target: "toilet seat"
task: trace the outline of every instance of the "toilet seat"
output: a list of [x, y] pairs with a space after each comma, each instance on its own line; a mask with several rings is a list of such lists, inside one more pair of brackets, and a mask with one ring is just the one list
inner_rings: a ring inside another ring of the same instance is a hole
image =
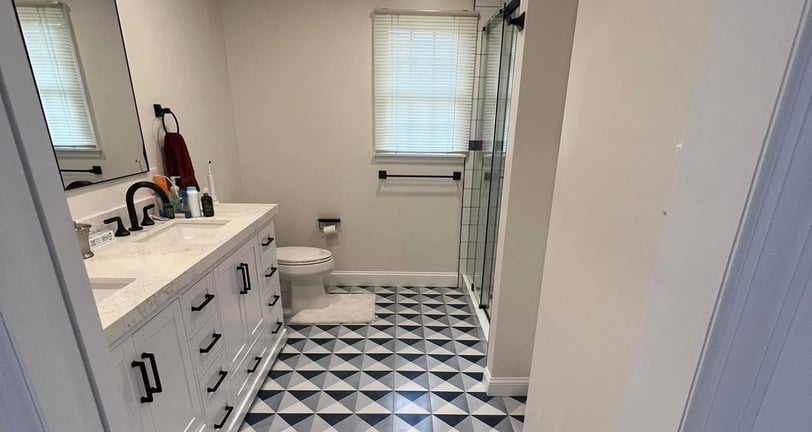
[[278, 264], [286, 266], [311, 266], [326, 263], [332, 261], [332, 255], [329, 250], [310, 247], [277, 247], [277, 254]]

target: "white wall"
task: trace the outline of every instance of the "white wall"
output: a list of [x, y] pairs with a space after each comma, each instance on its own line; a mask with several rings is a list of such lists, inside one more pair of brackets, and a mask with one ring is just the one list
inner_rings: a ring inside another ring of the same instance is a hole
[[[393, 173], [449, 174], [453, 169], [462, 170], [462, 161], [435, 165], [381, 164], [373, 161], [371, 51], [371, 11], [377, 7], [472, 9], [472, 0], [355, 0], [351, 2], [316, 0], [273, 2], [258, 0], [231, 0], [222, 2], [224, 24], [245, 200], [280, 203], [282, 209], [277, 224], [280, 245], [330, 246], [336, 259], [336, 270], [377, 271], [457, 272], [462, 187], [449, 180], [404, 182], [388, 181], [382, 188], [377, 178], [377, 169], [387, 169]], [[337, 240], [327, 244], [317, 231], [316, 218], [328, 216], [342, 217], [342, 231]]]
[[508, 147], [499, 224], [494, 290], [488, 351], [487, 371], [491, 379], [487, 390], [492, 394], [502, 394], [499, 388], [501, 380], [520, 378], [525, 388], [530, 372], [546, 241], [556, 173], [556, 164], [564, 112], [571, 52], [578, 0], [531, 1], [525, 1], [522, 7], [526, 14], [526, 29], [517, 35], [514, 83], [510, 105]]
[[525, 428], [534, 431], [676, 431], [690, 386], [750, 184], [784, 72], [803, 1], [764, 2], [727, 0], [670, 2], [580, 0], [541, 295]]
[[[181, 129], [191, 153], [198, 181], [203, 186], [206, 180], [206, 162], [211, 159], [214, 163], [218, 197], [222, 201], [237, 201], [241, 199], [239, 188], [240, 178], [224, 42], [219, 4], [216, 0], [175, 0], [171, 1], [149, 0], [118, 0], [118, 6], [129, 63], [150, 166], [158, 172], [163, 172], [163, 158], [160, 149], [163, 134], [159, 120], [154, 117], [152, 103], [158, 103], [170, 107], [177, 113], [181, 124]], [[67, 192], [72, 217], [78, 219], [124, 204], [124, 192], [129, 184], [137, 180], [150, 179], [152, 175], [138, 175], [121, 180]]]

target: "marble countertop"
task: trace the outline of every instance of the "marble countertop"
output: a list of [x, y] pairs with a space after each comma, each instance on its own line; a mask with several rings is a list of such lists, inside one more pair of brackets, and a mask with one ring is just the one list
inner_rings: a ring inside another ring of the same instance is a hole
[[[131, 283], [96, 303], [108, 344], [116, 342], [144, 320], [171, 302], [179, 292], [202, 277], [230, 252], [257, 234], [279, 212], [276, 204], [218, 204], [215, 208], [215, 218], [176, 219], [172, 221], [162, 222], [126, 237], [116, 238], [112, 243], [104, 245], [94, 250], [95, 256], [84, 261], [90, 279], [134, 279]], [[163, 242], [159, 245], [149, 241], [138, 241], [155, 231], [165, 229], [176, 221], [209, 222], [228, 221], [208, 236], [175, 244]]]

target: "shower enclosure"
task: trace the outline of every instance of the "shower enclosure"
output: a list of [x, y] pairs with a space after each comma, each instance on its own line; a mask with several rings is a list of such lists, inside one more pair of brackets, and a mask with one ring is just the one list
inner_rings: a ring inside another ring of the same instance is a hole
[[461, 284], [471, 291], [476, 304], [489, 321], [492, 298], [501, 195], [507, 148], [507, 130], [517, 27], [506, 20], [515, 11], [518, 1], [502, 9], [482, 28], [478, 54], [473, 115], [471, 130], [471, 143], [466, 163], [461, 235], [460, 266]]

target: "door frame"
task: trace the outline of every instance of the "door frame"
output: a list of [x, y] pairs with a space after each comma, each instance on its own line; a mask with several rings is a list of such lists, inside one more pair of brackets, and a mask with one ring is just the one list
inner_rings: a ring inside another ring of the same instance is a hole
[[[26, 383], [44, 430], [87, 432], [127, 430], [127, 425], [115, 425], [116, 419], [126, 419], [123, 401], [115, 397], [117, 376], [102, 328], [71, 222], [71, 217], [37, 90], [12, 0], [0, 1], [0, 137], [0, 238], [20, 241], [0, 241], [0, 272], [3, 285], [0, 291], [0, 316], [6, 327], [10, 344], [19, 366], [17, 378]], [[9, 416], [24, 420], [20, 413], [8, 412]]]
[[[730, 362], [729, 355], [734, 339], [750, 339], [749, 355], [765, 358], [781, 348], [737, 331], [741, 321], [749, 318], [744, 312], [754, 274], [755, 263], [762, 252], [769, 225], [763, 222], [770, 220], [776, 211], [776, 194], [782, 191], [775, 185], [783, 185], [791, 165], [778, 163], [779, 156], [790, 153], [806, 139], [807, 146], [812, 137], [791, 133], [795, 122], [810, 112], [810, 92], [800, 92], [800, 88], [812, 86], [812, 11], [809, 0], [805, 4], [779, 97], [745, 210], [735, 245], [730, 258], [726, 275], [719, 295], [679, 430], [683, 432], [702, 432], [715, 407], [714, 403], [717, 393], [726, 391], [722, 377]], [[713, 415], [731, 416], [731, 426], [738, 425], [739, 415], [729, 407], [742, 407], [754, 400], [763, 400], [769, 386], [753, 386], [750, 393], [728, 392], [726, 396], [735, 399]], [[777, 324], [790, 317], [794, 308], [782, 308], [778, 314], [770, 313], [770, 317], [774, 319], [773, 338], [785, 338], [791, 327]], [[787, 293], [774, 301], [783, 302], [791, 293]], [[767, 314], [768, 305], [760, 305]]]

